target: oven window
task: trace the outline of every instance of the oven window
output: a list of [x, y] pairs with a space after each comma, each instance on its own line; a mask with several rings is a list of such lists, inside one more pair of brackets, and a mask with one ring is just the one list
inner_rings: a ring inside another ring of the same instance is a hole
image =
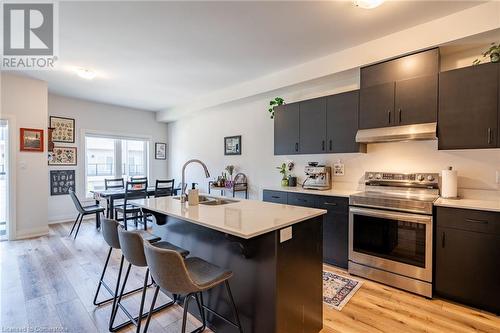
[[420, 267], [425, 267], [425, 244], [426, 226], [425, 224], [360, 215], [354, 215], [353, 224], [353, 247], [354, 251], [400, 262]]

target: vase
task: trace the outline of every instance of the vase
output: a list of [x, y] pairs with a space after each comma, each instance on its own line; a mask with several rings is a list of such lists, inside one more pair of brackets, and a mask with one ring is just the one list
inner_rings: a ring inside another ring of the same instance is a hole
[[281, 182], [281, 186], [286, 187], [288, 186], [288, 179], [282, 179]]
[[490, 59], [492, 63], [496, 63], [500, 61], [500, 53], [498, 53], [494, 52], [496, 53], [491, 53], [490, 55]]

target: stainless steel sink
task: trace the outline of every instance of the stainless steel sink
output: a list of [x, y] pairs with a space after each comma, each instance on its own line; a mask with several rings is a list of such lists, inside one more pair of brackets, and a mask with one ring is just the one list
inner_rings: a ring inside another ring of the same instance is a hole
[[[199, 198], [199, 204], [210, 205], [214, 206], [215, 205], [223, 205], [238, 202], [238, 200], [234, 200], [221, 198], [214, 197], [202, 195], [200, 195]], [[174, 196], [173, 199], [178, 200], [180, 200], [180, 196]]]

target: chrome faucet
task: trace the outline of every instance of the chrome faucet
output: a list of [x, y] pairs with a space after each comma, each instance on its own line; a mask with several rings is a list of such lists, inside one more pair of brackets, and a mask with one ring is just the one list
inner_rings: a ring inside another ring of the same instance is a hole
[[193, 159], [189, 160], [183, 165], [182, 170], [181, 190], [181, 194], [180, 199], [181, 203], [186, 202], [186, 194], [184, 189], [185, 185], [185, 170], [188, 164], [195, 162], [200, 164], [203, 168], [205, 173], [206, 178], [210, 178], [210, 174], [207, 167], [201, 160], [197, 159]]

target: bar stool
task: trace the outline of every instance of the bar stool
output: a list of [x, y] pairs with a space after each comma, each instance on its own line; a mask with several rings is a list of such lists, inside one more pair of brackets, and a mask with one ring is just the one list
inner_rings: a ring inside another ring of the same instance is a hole
[[[105, 283], [104, 278], [113, 249], [120, 250], [120, 246], [118, 232], [119, 223], [116, 220], [104, 219], [102, 222], [102, 234], [104, 239], [109, 246], [109, 250], [107, 256], [98, 285], [93, 302], [96, 307], [109, 302], [112, 300], [116, 304], [124, 259], [123, 253], [121, 256], [119, 274], [118, 272], [117, 283], [114, 291]], [[153, 235], [147, 232], [139, 231], [140, 234], [143, 240], [153, 243], [162, 239], [155, 235]], [[101, 287], [102, 285], [109, 293], [112, 297], [106, 299], [99, 302], [97, 300]], [[124, 294], [124, 296], [142, 290], [142, 286]]]
[[[148, 243], [144, 243], [144, 251], [149, 269], [154, 281], [156, 287], [151, 306], [153, 310], [160, 287], [176, 295], [185, 295], [183, 307], [182, 333], [186, 332], [186, 322], [189, 303], [190, 299], [194, 298], [197, 302], [203, 325], [191, 332], [202, 332], [206, 327], [206, 323], [205, 310], [209, 312], [237, 328], [240, 333], [243, 332], [237, 309], [231, 291], [228, 280], [232, 277], [233, 273], [229, 270], [223, 269], [200, 258], [194, 257], [184, 259], [178, 252], [163, 248], [156, 247]], [[230, 300], [234, 315], [236, 319], [236, 323], [226, 318], [204, 305], [202, 292], [213, 288], [222, 284], [224, 284]], [[152, 311], [150, 310], [144, 329], [144, 333], [146, 333], [149, 326]]]
[[[144, 252], [144, 243], [151, 244], [150, 242], [144, 242], [139, 231], [127, 231], [120, 227], [118, 230], [118, 237], [123, 256], [129, 262], [118, 298], [113, 307], [109, 331], [114, 332], [130, 324], [134, 324], [137, 328], [136, 331], [139, 333], [141, 326], [141, 320], [150, 314], [157, 312], [174, 304], [176, 300], [176, 296], [174, 296], [174, 300], [166, 303], [156, 308], [152, 307], [149, 312], [144, 313], [144, 304], [148, 285], [149, 273], [149, 268], [147, 268], [142, 289], [142, 296], [138, 316], [134, 317], [129, 312], [121, 303], [128, 277], [132, 266], [143, 267], [147, 267], [147, 264]], [[155, 247], [169, 250], [177, 254], [182, 257], [186, 257], [190, 252], [166, 241], [159, 241], [154, 243]], [[117, 326], [113, 327], [114, 322], [119, 307], [130, 320]]]

